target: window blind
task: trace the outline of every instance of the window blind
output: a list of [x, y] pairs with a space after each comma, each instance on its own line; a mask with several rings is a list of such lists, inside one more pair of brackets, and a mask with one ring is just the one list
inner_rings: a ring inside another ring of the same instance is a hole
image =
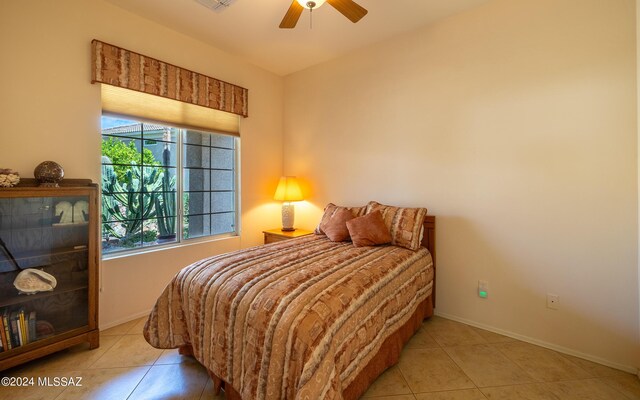
[[114, 86], [101, 84], [102, 111], [113, 115], [127, 117], [133, 117], [151, 122], [161, 121], [177, 127], [202, 131], [210, 131], [231, 134], [239, 137], [239, 116], [234, 114], [161, 97]]

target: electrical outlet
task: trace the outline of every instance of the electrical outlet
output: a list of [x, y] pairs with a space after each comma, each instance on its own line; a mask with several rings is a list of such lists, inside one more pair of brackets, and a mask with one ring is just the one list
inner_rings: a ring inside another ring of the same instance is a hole
[[555, 310], [559, 310], [559, 296], [555, 294], [548, 293], [547, 296], [547, 308]]
[[483, 280], [479, 280], [478, 283], [478, 296], [482, 298], [486, 298], [488, 297], [488, 293], [489, 287], [488, 281]]

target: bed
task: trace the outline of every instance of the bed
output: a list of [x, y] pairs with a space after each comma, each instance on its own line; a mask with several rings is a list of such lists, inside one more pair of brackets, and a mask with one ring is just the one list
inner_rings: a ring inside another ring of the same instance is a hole
[[435, 216], [425, 216], [420, 248], [414, 251], [396, 246], [355, 247], [349, 242], [333, 242], [322, 235], [311, 235], [203, 259], [181, 270], [168, 285], [157, 301], [144, 328], [145, 339], [155, 348], [179, 348], [180, 354], [191, 355], [208, 370], [217, 392], [223, 387], [227, 399], [261, 400], [280, 399], [357, 399], [384, 370], [397, 362], [403, 346], [421, 325], [423, 319], [432, 315], [435, 302]]

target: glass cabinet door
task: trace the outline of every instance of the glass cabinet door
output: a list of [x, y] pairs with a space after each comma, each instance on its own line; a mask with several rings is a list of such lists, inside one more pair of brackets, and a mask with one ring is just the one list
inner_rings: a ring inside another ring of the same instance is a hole
[[[22, 197], [0, 198], [0, 327], [4, 332], [0, 332], [2, 343], [12, 349], [88, 326], [89, 248], [89, 196], [58, 196], [53, 197]], [[39, 274], [35, 271], [42, 271], [47, 274]], [[47, 285], [54, 287], [50, 291]]]

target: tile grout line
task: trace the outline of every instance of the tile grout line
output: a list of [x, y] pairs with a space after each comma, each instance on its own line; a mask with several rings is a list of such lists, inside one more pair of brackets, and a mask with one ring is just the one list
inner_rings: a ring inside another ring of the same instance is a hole
[[[118, 336], [118, 338], [109, 348], [105, 350], [103, 354], [90, 364], [83, 370], [94, 370], [94, 371], [102, 369], [118, 369], [123, 367], [100, 368], [92, 368], [103, 356], [123, 338], [124, 334], [120, 335], [104, 335], [107, 336]], [[64, 399], [63, 394], [67, 391], [69, 387], [66, 387], [59, 395], [54, 398], [54, 400], [60, 400]], [[53, 370], [49, 372], [67, 372], [60, 370]], [[129, 397], [133, 391], [127, 396]], [[141, 377], [140, 381], [143, 379]], [[146, 374], [148, 371], [145, 374], [146, 377]]]
[[[119, 335], [119, 337], [109, 348], [105, 350], [103, 354], [99, 357], [92, 363], [88, 366], [87, 365], [87, 369], [94, 369], [93, 366], [101, 359], [113, 348], [117, 345], [120, 340], [122, 340], [124, 335]], [[99, 368], [94, 368], [97, 369]]]
[[[130, 398], [145, 378], [151, 371], [155, 365], [155, 363], [159, 360], [163, 353], [162, 351], [158, 356], [152, 363], [149, 367], [149, 368], [141, 378], [129, 394], [126, 399], [127, 400]], [[130, 330], [134, 328], [137, 324], [133, 324], [135, 325], [128, 331], [123, 336], [127, 334]], [[202, 392], [200, 396], [201, 398], [202, 396]]]
[[[408, 381], [404, 375], [402, 371], [399, 367], [399, 359], [397, 364], [393, 365], [396, 366], [399, 373], [401, 377], [406, 384], [414, 398], [415, 400], [415, 394], [413, 390], [409, 384]], [[386, 370], [393, 368], [393, 366], [391, 367], [390, 367]], [[381, 373], [380, 377], [382, 375]]]
[[[449, 354], [444, 346], [441, 347], [445, 355], [451, 360], [454, 365], [456, 365], [467, 379], [473, 383], [474, 387], [482, 393], [479, 386], [477, 384], [464, 370]], [[448, 348], [455, 347], [457, 346], [447, 346]], [[481, 343], [482, 345], [487, 344], [485, 343]], [[483, 337], [482, 340], [486, 341]]]
[[576, 379], [572, 379], [553, 381], [538, 381], [527, 383], [509, 384], [501, 385], [497, 385], [487, 386], [482, 388], [478, 388], [484, 396], [482, 389], [498, 388], [505, 388], [522, 386], [537, 385], [541, 385], [553, 393], [552, 384], [570, 382], [580, 382], [590, 380], [598, 380], [606, 384], [610, 388], [611, 388], [616, 392], [625, 397], [625, 399], [632, 400], [637, 400], [633, 397], [629, 397], [623, 393], [617, 388], [611, 385], [607, 384], [607, 382], [598, 377], [591, 377], [589, 378]]
[[[429, 332], [425, 332], [433, 341], [438, 347], [452, 362], [455, 366], [459, 368], [462, 373], [474, 386], [474, 388], [480, 392], [482, 396], [486, 398], [484, 394], [477, 385], [465, 372], [460, 365], [457, 364], [450, 356], [445, 349]], [[398, 370], [415, 398], [417, 394], [431, 393], [444, 392], [459, 390], [467, 390], [465, 389], [453, 389], [441, 391], [422, 392], [418, 393], [414, 392], [401, 370], [399, 367]], [[483, 337], [482, 340], [486, 340]]]
[[205, 380], [205, 383], [200, 394], [198, 398], [198, 400], [202, 400], [203, 397], [208, 384], [210, 378], [207, 373], [207, 380]]
[[469, 381], [473, 383], [474, 387], [479, 390], [480, 390], [479, 386], [477, 384], [464, 370], [461, 366], [457, 364], [457, 363], [450, 355], [446, 350], [444, 347], [442, 349], [444, 353], [451, 361], [454, 365], [459, 368], [462, 373]]
[[[501, 350], [499, 346], [494, 346], [500, 352], [508, 359], [525, 372], [530, 377], [536, 381], [534, 383], [544, 384], [545, 386], [549, 386], [549, 384], [563, 382], [582, 381], [594, 379], [597, 379], [603, 382], [608, 386], [624, 396], [628, 399], [634, 400], [630, 398], [624, 393], [623, 393], [617, 388], [610, 384], [601, 377], [594, 375], [589, 371], [579, 365], [563, 355], [563, 354], [553, 350], [542, 348], [550, 351], [554, 354], [559, 355], [563, 359], [568, 362], [575, 367], [584, 372], [590, 377], [586, 378], [564, 379], [552, 380], [538, 380], [521, 367], [518, 362], [510, 358], [508, 354]], [[532, 346], [541, 347], [533, 344], [528, 344]], [[527, 342], [517, 341], [518, 342], [526, 343]]]
[[[395, 365], [398, 365], [398, 367], [397, 369], [405, 383], [407, 384], [407, 386], [411, 392], [412, 396], [413, 394], [414, 399], [416, 399], [416, 394], [409, 384], [401, 369], [402, 368], [399, 368], [399, 364], [400, 360], [397, 361], [399, 362]], [[436, 341], [430, 333], [425, 331], [429, 338], [431, 338], [434, 343], [436, 343], [436, 344], [440, 350], [444, 351], [444, 350], [440, 344]], [[423, 321], [420, 328], [418, 330], [423, 328], [424, 324], [424, 321]]]
[[69, 387], [65, 387], [55, 398], [54, 396], [54, 400], [58, 400], [58, 399], [62, 400], [64, 399], [63, 395]]
[[523, 368], [521, 367], [519, 363], [512, 359], [503, 351], [497, 346], [490, 346], [496, 350], [523, 372], [524, 372], [526, 376], [530, 377], [534, 382], [535, 383], [541, 382], [542, 383], [547, 383], [543, 380], [539, 380], [533, 376], [527, 371]]
[[145, 373], [140, 379], [136, 385], [133, 388], [125, 400], [128, 400], [136, 390], [140, 384], [151, 370], [153, 366], [153, 364]]
[[[546, 351], [550, 352], [554, 355], [560, 356], [560, 358], [568, 362], [573, 366], [577, 368], [583, 372], [587, 375], [592, 378], [597, 378], [597, 376], [592, 374], [592, 373], [576, 363], [568, 358], [563, 354], [554, 350], [545, 348], [534, 344], [527, 343], [527, 342], [518, 341], [515, 343], [524, 343], [531, 346], [538, 347]], [[513, 360], [504, 352], [498, 348], [503, 354], [513, 362], [517, 364], [516, 360]], [[588, 379], [586, 378], [578, 378], [581, 379]], [[571, 380], [570, 378], [565, 380]]]
[[629, 396], [625, 393], [611, 384], [606, 380], [598, 378], [598, 379], [606, 385], [624, 396], [625, 396], [625, 398], [630, 400], [634, 400], [634, 397], [631, 397]]

